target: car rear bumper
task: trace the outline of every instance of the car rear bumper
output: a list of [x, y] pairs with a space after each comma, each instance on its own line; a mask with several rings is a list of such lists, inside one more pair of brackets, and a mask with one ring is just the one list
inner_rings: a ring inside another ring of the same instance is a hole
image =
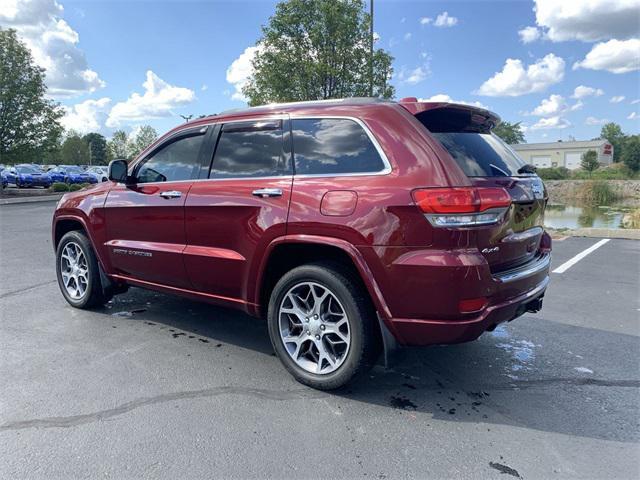
[[401, 345], [422, 346], [436, 344], [447, 344], [460, 343], [474, 340], [487, 330], [492, 330], [500, 323], [511, 321], [527, 312], [536, 312], [542, 308], [542, 300], [549, 282], [549, 276], [545, 275], [544, 279], [532, 289], [517, 296], [488, 307], [478, 316], [459, 320], [434, 320], [397, 318], [390, 320], [394, 328], [396, 339]]
[[[506, 271], [492, 272], [486, 260], [477, 250], [468, 248], [448, 250], [416, 249], [412, 248], [396, 250], [384, 249], [361, 249], [371, 269], [377, 287], [369, 291], [379, 292], [377, 307], [385, 321], [386, 326], [399, 344], [408, 345], [423, 345], [464, 342], [474, 340], [485, 331], [492, 329], [501, 322], [510, 321], [528, 311], [538, 311], [541, 306], [541, 300], [548, 284], [551, 254], [550, 248], [541, 249], [534, 259], [519, 267]], [[471, 312], [465, 309], [468, 302], [483, 301], [483, 307]]]

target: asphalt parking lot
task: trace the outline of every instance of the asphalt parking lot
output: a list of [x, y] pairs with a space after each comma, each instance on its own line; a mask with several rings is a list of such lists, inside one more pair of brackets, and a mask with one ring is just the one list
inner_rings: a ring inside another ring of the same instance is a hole
[[[321, 393], [296, 384], [273, 355], [265, 325], [243, 314], [135, 288], [100, 310], [85, 312], [69, 307], [57, 289], [49, 228], [54, 203], [0, 205], [0, 478], [367, 478], [637, 478], [640, 474], [640, 304], [640, 241], [611, 240], [562, 273], [554, 273], [542, 312], [520, 318], [469, 344], [405, 350], [392, 370], [376, 366], [369, 377], [341, 393]], [[554, 243], [554, 269], [595, 243], [597, 239], [571, 238]]]

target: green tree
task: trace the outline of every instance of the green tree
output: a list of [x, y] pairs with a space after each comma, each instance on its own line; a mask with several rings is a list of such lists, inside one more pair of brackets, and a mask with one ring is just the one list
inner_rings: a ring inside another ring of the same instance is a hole
[[635, 173], [636, 172], [640, 171], [640, 135], [632, 135], [627, 138], [624, 144], [624, 148], [621, 159], [624, 164], [631, 170]]
[[494, 133], [507, 143], [511, 145], [515, 144], [526, 143], [523, 131], [522, 132], [521, 122], [512, 123], [505, 121], [503, 121], [493, 129], [493, 133]]
[[88, 145], [78, 133], [74, 131], [69, 131], [61, 146], [60, 159], [60, 163], [68, 165], [75, 165], [88, 164], [90, 154]]
[[125, 131], [121, 130], [116, 130], [113, 134], [112, 138], [108, 141], [107, 146], [108, 151], [110, 159], [124, 159], [129, 160], [128, 137]]
[[363, 0], [287, 0], [277, 4], [275, 13], [262, 29], [263, 34], [256, 44], [258, 48], [253, 61], [254, 72], [242, 92], [248, 97], [250, 106], [274, 102], [296, 101], [365, 96], [370, 95], [370, 66], [373, 62], [373, 96], [390, 99], [394, 94], [394, 87], [388, 84], [394, 69], [390, 66], [394, 58], [382, 49], [375, 49], [372, 61], [370, 54], [370, 39], [369, 35], [370, 15], [364, 12]]
[[589, 150], [583, 154], [582, 153], [581, 160], [581, 168], [589, 173], [589, 176], [591, 176], [592, 172], [596, 170], [599, 166], [599, 164], [597, 156], [597, 152], [593, 150]]
[[25, 161], [34, 161], [41, 162], [43, 157], [57, 146], [63, 131], [60, 121], [64, 111], [55, 103], [45, 98], [46, 88], [44, 81], [44, 69], [36, 66], [29, 50], [18, 38], [14, 29], [5, 30], [0, 28], [0, 161], [13, 163]]
[[145, 125], [138, 129], [133, 138], [128, 138], [128, 146], [129, 158], [134, 158], [155, 141], [158, 137], [157, 131], [152, 127], [148, 125]]
[[619, 125], [613, 122], [611, 122], [604, 125], [601, 130], [600, 137], [606, 140], [613, 145], [614, 153], [613, 162], [619, 162], [623, 153], [626, 136]]
[[83, 136], [82, 139], [86, 142], [89, 147], [90, 153], [90, 163], [93, 165], [107, 165], [107, 143], [105, 137], [98, 133], [93, 132]]

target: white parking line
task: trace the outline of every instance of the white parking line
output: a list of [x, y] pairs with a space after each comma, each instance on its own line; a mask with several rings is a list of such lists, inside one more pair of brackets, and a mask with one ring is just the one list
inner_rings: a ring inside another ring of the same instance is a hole
[[552, 273], [563, 273], [582, 259], [591, 253], [605, 244], [611, 240], [609, 239], [602, 239], [595, 244], [576, 255], [575, 256], [552, 271]]

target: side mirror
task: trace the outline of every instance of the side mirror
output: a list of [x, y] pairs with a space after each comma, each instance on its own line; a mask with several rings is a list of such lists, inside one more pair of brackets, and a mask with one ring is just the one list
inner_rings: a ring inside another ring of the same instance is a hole
[[127, 183], [128, 177], [128, 165], [126, 161], [121, 159], [118, 159], [110, 161], [108, 169], [108, 176], [109, 180], [119, 183]]

